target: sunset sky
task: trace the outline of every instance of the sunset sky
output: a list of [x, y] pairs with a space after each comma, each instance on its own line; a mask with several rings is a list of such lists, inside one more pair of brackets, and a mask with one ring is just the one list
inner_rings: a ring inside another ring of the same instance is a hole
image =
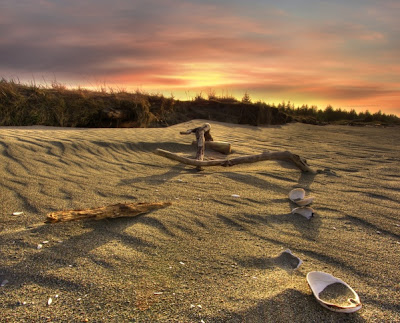
[[206, 97], [211, 90], [220, 95], [232, 95], [240, 99], [247, 90], [253, 100], [261, 100], [271, 104], [289, 100], [296, 105], [309, 104], [324, 109], [329, 103], [335, 108], [378, 111], [400, 115], [400, 0], [342, 0], [328, 1], [306, 0], [211, 0], [112, 0], [1, 0], [0, 5], [0, 77], [7, 79], [18, 79], [22, 82], [50, 83], [55, 80], [68, 86], [98, 88], [103, 86], [132, 91], [138, 89], [146, 91], [163, 93], [168, 96], [172, 93], [179, 99], [191, 99], [201, 92]]

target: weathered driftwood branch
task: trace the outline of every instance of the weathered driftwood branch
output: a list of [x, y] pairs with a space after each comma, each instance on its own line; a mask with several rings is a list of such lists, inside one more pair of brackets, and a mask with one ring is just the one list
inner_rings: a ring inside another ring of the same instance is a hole
[[308, 165], [305, 159], [299, 156], [288, 151], [276, 152], [264, 152], [260, 154], [255, 155], [251, 155], [233, 158], [229, 159], [217, 160], [206, 160], [208, 161], [190, 159], [162, 149], [158, 149], [154, 152], [161, 156], [186, 164], [198, 167], [211, 166], [231, 166], [244, 163], [251, 163], [259, 161], [270, 160], [279, 160], [288, 161], [294, 164], [301, 170], [304, 172], [314, 172]]
[[107, 218], [130, 217], [136, 216], [140, 214], [147, 213], [154, 210], [164, 208], [172, 204], [169, 202], [162, 202], [158, 203], [134, 203], [122, 204], [122, 203], [95, 208], [79, 210], [71, 210], [52, 212], [47, 215], [46, 223], [65, 222], [86, 219], [90, 219], [99, 220]]
[[203, 125], [203, 126], [195, 128], [180, 132], [181, 135], [188, 135], [193, 133], [195, 134], [200, 131], [204, 130], [204, 133], [205, 141], [213, 141], [213, 137], [211, 136], [210, 131], [211, 125], [208, 123], [207, 123]]

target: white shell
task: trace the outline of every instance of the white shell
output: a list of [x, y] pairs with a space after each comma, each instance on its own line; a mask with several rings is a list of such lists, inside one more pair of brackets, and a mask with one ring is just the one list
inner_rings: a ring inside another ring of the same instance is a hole
[[[362, 306], [361, 302], [358, 295], [348, 284], [341, 280], [325, 272], [314, 271], [307, 274], [307, 281], [315, 297], [320, 304], [324, 307], [332, 311], [339, 312], [347, 313], [351, 313], [359, 310]], [[353, 297], [348, 298], [347, 304], [332, 303], [324, 300], [320, 298], [321, 292], [330, 285], [334, 284], [337, 283], [344, 285], [348, 292], [353, 294]]]
[[289, 259], [291, 260], [295, 260], [294, 259], [298, 261], [297, 265], [290, 269], [294, 270], [298, 269], [301, 265], [303, 263], [301, 259], [293, 254], [290, 249], [286, 249], [286, 250], [282, 252], [279, 256], [274, 259], [277, 261], [281, 260], [283, 259], [287, 261], [288, 260], [287, 256], [289, 255]]
[[314, 197], [305, 197], [305, 190], [301, 188], [297, 188], [290, 191], [289, 195], [289, 199], [293, 202], [300, 206], [304, 206], [312, 203], [314, 199]]
[[294, 214], [299, 214], [303, 216], [308, 219], [311, 219], [315, 212], [314, 211], [311, 207], [306, 207], [302, 206], [304, 207], [298, 207], [292, 210], [291, 213]]

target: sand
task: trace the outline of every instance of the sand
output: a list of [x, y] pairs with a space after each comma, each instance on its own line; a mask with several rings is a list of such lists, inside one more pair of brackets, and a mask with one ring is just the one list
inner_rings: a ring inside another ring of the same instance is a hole
[[[154, 154], [154, 149], [159, 148], [194, 156], [196, 150], [190, 145], [193, 136], [180, 136], [179, 132], [201, 125], [202, 119], [166, 128], [136, 129], [68, 129], [35, 127], [0, 128], [0, 285], [1, 322], [40, 321], [69, 322], [202, 322], [327, 322], [400, 321], [400, 214], [399, 210], [400, 172], [400, 132], [398, 128], [380, 128], [291, 124], [273, 127], [253, 127], [211, 122], [213, 139], [232, 142], [234, 156], [271, 151], [289, 150], [306, 158], [313, 169], [323, 171], [317, 174], [304, 174], [287, 162], [266, 161], [229, 167], [209, 167], [202, 172]], [[325, 271], [347, 282], [360, 296], [364, 308], [353, 314], [333, 313], [316, 302], [306, 282], [306, 273], [316, 270]], [[109, 204], [172, 201], [171, 206], [135, 218], [44, 224], [46, 214], [53, 211], [104, 206]], [[294, 205], [288, 198], [289, 190], [300, 186], [316, 199], [312, 206], [316, 212], [311, 221], [290, 212]], [[287, 248], [304, 262], [296, 271], [275, 259]], [[222, 157], [217, 153], [207, 152], [207, 156]]]

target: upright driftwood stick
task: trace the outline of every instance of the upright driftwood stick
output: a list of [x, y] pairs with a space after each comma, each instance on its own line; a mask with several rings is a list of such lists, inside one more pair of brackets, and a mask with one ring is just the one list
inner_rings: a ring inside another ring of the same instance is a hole
[[229, 159], [201, 161], [187, 158], [165, 150], [158, 149], [154, 152], [161, 156], [186, 164], [198, 167], [209, 166], [231, 166], [244, 163], [251, 163], [259, 161], [270, 160], [282, 160], [291, 162], [304, 172], [309, 172], [314, 173], [314, 171], [310, 168], [305, 159], [299, 156], [288, 151], [276, 152], [264, 152], [260, 154], [238, 157]]
[[[210, 129], [211, 127], [209, 123], [205, 123], [203, 126], [188, 130], [185, 132], [181, 132], [181, 134], [187, 135], [185, 134], [195, 133], [197, 142], [197, 147], [196, 160], [200, 161], [204, 161], [205, 141], [212, 141], [213, 139], [210, 133]], [[199, 164], [196, 168], [201, 171], [201, 167]]]

